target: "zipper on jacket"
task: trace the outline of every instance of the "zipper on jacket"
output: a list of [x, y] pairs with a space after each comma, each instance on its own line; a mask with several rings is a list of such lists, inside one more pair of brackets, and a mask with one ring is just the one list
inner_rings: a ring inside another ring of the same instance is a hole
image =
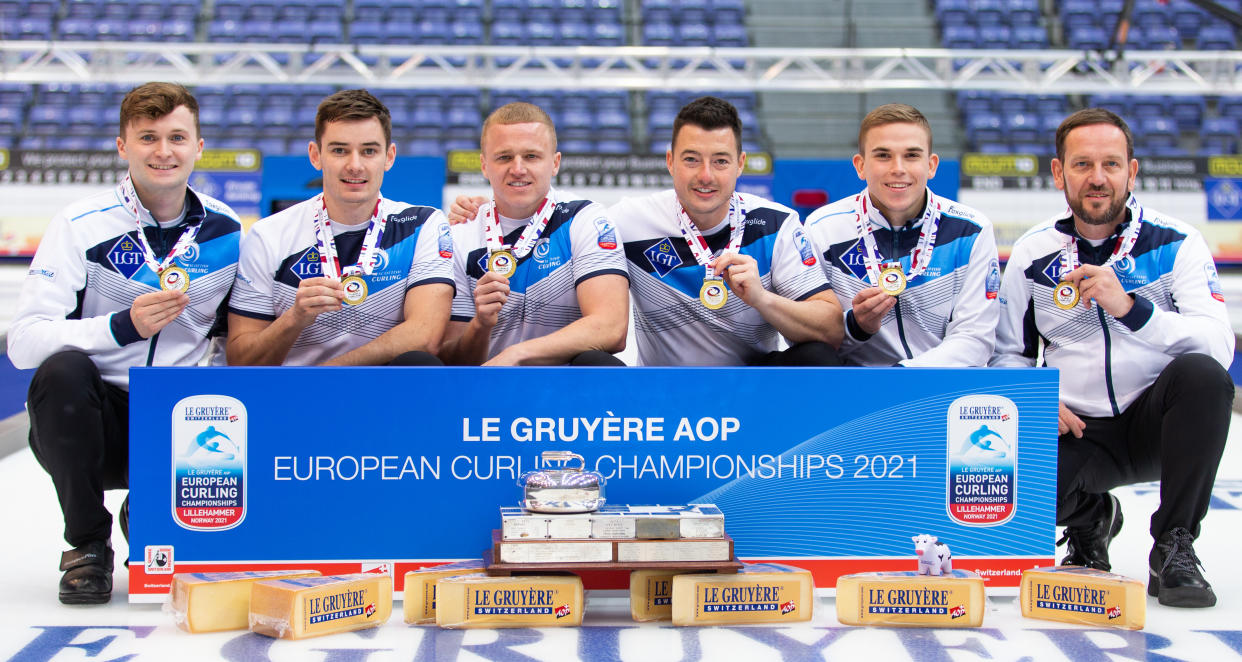
[[[902, 317], [900, 299], [898, 298], [894, 308], [899, 337], [906, 359], [912, 359], [913, 355], [909, 347], [904, 331], [904, 325]], [[900, 266], [899, 251], [898, 230], [892, 229], [892, 247], [890, 252], [891, 260], [896, 261]], [[909, 229], [908, 225], [903, 227], [899, 230], [903, 232]]]
[[149, 348], [146, 362], [146, 366], [152, 366], [158, 340], [159, 336], [159, 331], [149, 338]]
[[1115, 417], [1121, 414], [1117, 405], [1113, 383], [1111, 369], [1111, 338], [1103, 309], [1099, 306], [1097, 301], [1096, 306], [1098, 316], [1103, 330], [1104, 342], [1105, 370], [1105, 379], [1110, 406]]

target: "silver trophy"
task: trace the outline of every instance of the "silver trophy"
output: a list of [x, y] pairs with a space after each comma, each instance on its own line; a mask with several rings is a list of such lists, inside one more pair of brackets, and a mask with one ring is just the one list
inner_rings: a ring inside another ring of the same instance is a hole
[[[519, 504], [528, 511], [542, 513], [583, 513], [597, 511], [604, 503], [604, 476], [596, 471], [584, 471], [585, 463], [583, 456], [567, 451], [544, 451], [541, 456], [543, 465], [555, 462], [561, 463], [561, 469], [546, 468], [524, 474], [517, 483], [524, 489], [524, 498]], [[576, 468], [567, 464], [574, 460], [578, 461]]]

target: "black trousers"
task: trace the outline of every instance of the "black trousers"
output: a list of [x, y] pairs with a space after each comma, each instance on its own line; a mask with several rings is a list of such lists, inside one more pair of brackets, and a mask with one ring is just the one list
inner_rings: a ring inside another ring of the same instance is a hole
[[805, 342], [793, 345], [785, 350], [770, 352], [747, 363], [751, 366], [766, 367], [794, 367], [803, 366], [832, 367], [844, 365], [836, 349], [826, 343], [820, 342]]
[[1118, 417], [1081, 417], [1086, 426], [1081, 440], [1068, 433], [1059, 437], [1057, 525], [1088, 526], [1102, 518], [1107, 491], [1118, 486], [1159, 479], [1160, 483], [1160, 505], [1150, 519], [1150, 532], [1155, 539], [1174, 527], [1184, 527], [1197, 537], [1201, 520], [1207, 512], [1212, 489], [1229, 428], [1235, 387], [1228, 373], [1211, 357], [1201, 354], [1181, 355], [1169, 363], [1152, 385]]
[[104, 489], [128, 489], [128, 451], [129, 395], [126, 390], [103, 381], [96, 364], [81, 351], [64, 351], [51, 356], [36, 370], [29, 388], [27, 405], [30, 417], [30, 444], [36, 458], [52, 478], [65, 520], [64, 538], [72, 548], [92, 541], [110, 539], [113, 519], [103, 502]]

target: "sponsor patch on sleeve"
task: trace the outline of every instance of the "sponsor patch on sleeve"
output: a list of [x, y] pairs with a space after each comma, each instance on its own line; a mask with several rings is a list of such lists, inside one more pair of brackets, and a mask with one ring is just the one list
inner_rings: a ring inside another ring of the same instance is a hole
[[612, 250], [618, 247], [615, 230], [607, 218], [596, 218], [594, 221], [597, 233], [597, 241], [599, 248], [607, 250]]
[[1220, 302], [1224, 302], [1224, 298], [1219, 277], [1214, 264], [1209, 263], [1204, 266], [1205, 275], [1207, 280], [1207, 284], [1212, 298]]
[[33, 268], [33, 267], [28, 270], [28, 275], [45, 279], [51, 281], [55, 281], [56, 272], [55, 268], [41, 267], [43, 268]]
[[453, 257], [453, 243], [450, 232], [449, 224], [445, 222], [440, 224], [438, 238], [438, 250], [440, 257], [448, 259]]
[[814, 249], [801, 227], [794, 228], [794, 242], [798, 249], [802, 263], [806, 266], [814, 266], [817, 262]]
[[997, 299], [1001, 281], [998, 259], [994, 258], [990, 262], [988, 272], [985, 283], [985, 295], [987, 299]]

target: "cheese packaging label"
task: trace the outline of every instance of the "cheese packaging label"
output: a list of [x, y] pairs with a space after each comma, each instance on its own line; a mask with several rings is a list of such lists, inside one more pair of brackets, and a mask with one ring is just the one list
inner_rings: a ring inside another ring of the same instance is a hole
[[1078, 566], [1053, 566], [1023, 571], [1019, 602], [1024, 617], [1096, 626], [1106, 626], [1137, 630], [1144, 628], [1146, 600], [1145, 587], [1140, 581], [1120, 575]]
[[813, 610], [813, 580], [810, 572], [799, 568], [774, 564], [749, 564], [739, 574], [679, 574], [673, 578], [671, 602], [673, 623], [680, 626], [697, 625], [763, 623], [785, 623], [811, 620]]
[[178, 573], [173, 576], [166, 610], [172, 612], [175, 624], [183, 630], [194, 633], [246, 629], [248, 625], [251, 586], [254, 582], [282, 578], [312, 577], [319, 576], [319, 572], [312, 570], [278, 570], [264, 571], [197, 573]]
[[685, 571], [661, 569], [645, 569], [630, 572], [630, 605], [632, 619], [639, 622], [672, 619], [672, 583], [675, 576], [681, 574], [701, 574], [694, 571]]
[[381, 625], [389, 619], [392, 607], [391, 579], [386, 575], [361, 574], [263, 581], [255, 583], [252, 590], [249, 624], [252, 631], [274, 637], [296, 639], [332, 633], [364, 629]]
[[482, 560], [472, 560], [430, 567], [408, 572], [404, 575], [404, 595], [403, 606], [404, 620], [407, 624], [426, 623], [435, 623], [435, 616], [438, 581], [450, 577], [485, 574]]
[[440, 580], [437, 584], [436, 624], [445, 628], [466, 628], [547, 627], [580, 625], [583, 617], [584, 597], [581, 579], [576, 576], [536, 576], [490, 577], [462, 576]]
[[976, 627], [981, 625], [985, 608], [984, 582], [975, 572], [955, 570], [939, 577], [920, 575], [915, 572], [880, 572], [851, 574], [838, 578], [836, 601], [838, 620], [845, 625], [923, 626], [928, 627]]

